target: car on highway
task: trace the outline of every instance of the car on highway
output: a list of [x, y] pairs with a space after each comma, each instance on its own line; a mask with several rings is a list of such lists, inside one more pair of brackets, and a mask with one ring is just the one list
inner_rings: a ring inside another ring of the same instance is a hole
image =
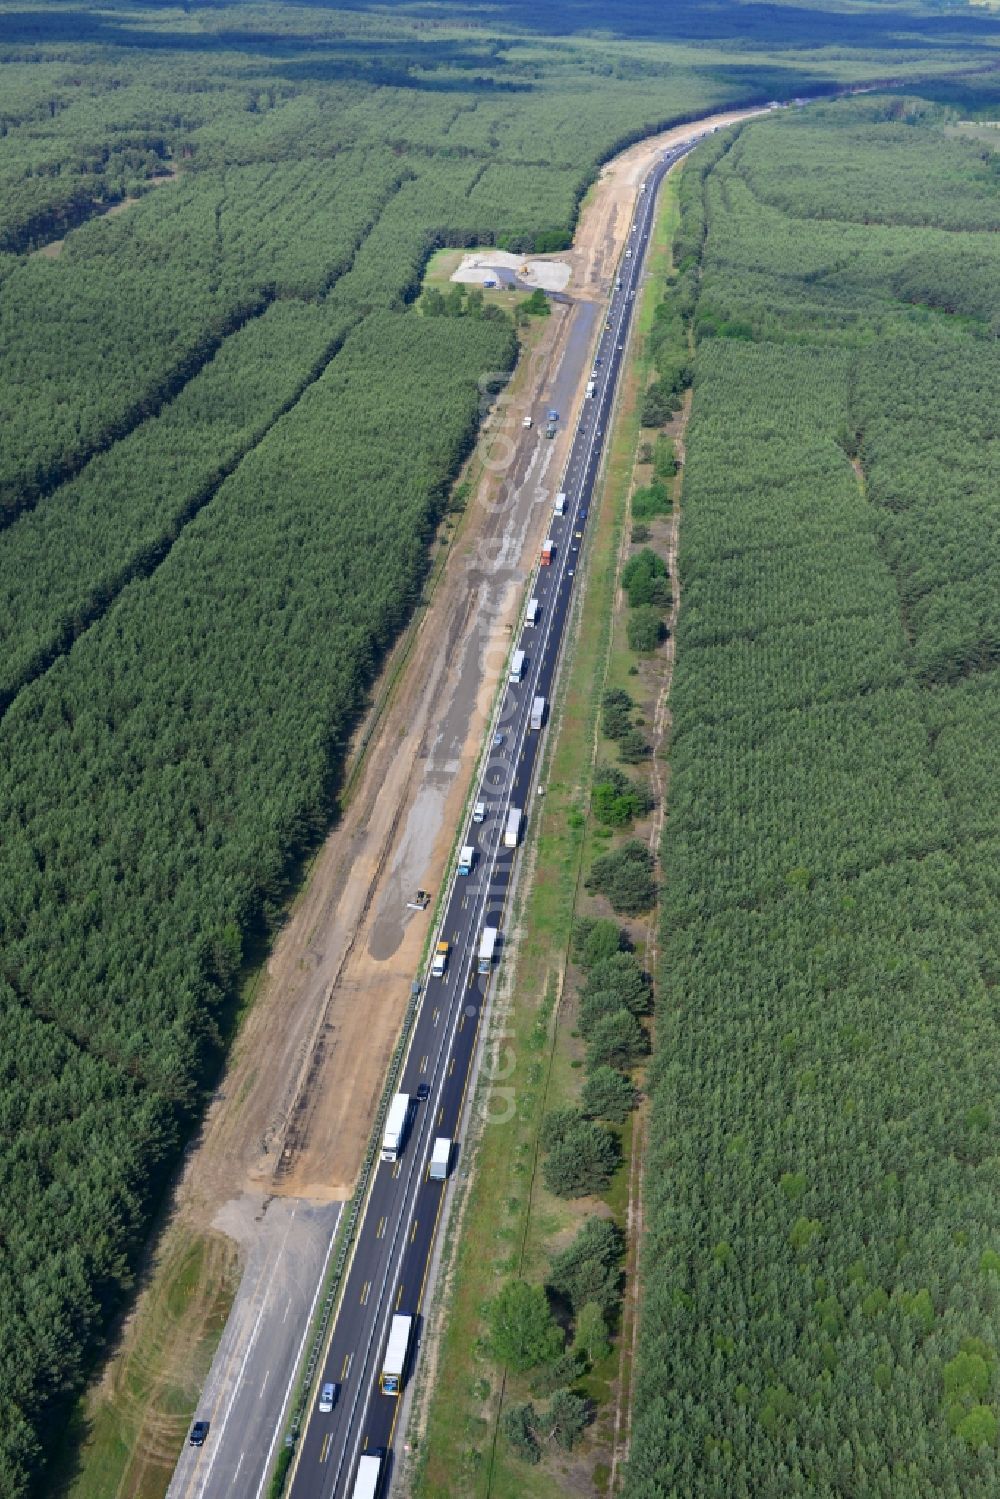
[[421, 1083], [418, 1087], [416, 1093], [416, 1098], [418, 1102], [425, 1102], [429, 1096], [430, 1090], [429, 1085], [425, 1083]]
[[503, 731], [495, 731], [493, 738], [493, 748], [499, 748], [504, 744], [505, 736]]
[[580, 521], [585, 521], [588, 515], [588, 509], [585, 507], [580, 510], [579, 515]]
[[318, 1402], [318, 1410], [324, 1414], [332, 1412], [337, 1400], [339, 1392], [339, 1386], [333, 1382], [327, 1382], [322, 1386]]
[[582, 530], [576, 530], [574, 534], [577, 540], [582, 539], [583, 534]]
[[189, 1437], [189, 1444], [196, 1447], [201, 1447], [204, 1443], [207, 1437], [209, 1430], [209, 1422], [205, 1420], [196, 1420], [193, 1425]]

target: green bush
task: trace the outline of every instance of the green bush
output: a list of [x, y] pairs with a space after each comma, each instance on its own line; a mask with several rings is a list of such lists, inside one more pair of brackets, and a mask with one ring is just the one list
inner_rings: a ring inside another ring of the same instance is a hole
[[586, 1351], [575, 1345], [572, 1350], [568, 1350], [552, 1363], [543, 1367], [530, 1378], [529, 1387], [532, 1395], [537, 1398], [548, 1398], [558, 1389], [572, 1384], [581, 1377], [586, 1356]]
[[665, 434], [660, 433], [656, 438], [653, 461], [654, 465], [654, 472], [657, 478], [663, 481], [668, 481], [676, 475], [678, 467], [674, 441]]
[[519, 311], [524, 315], [545, 317], [550, 315], [551, 310], [548, 298], [543, 290], [537, 289], [519, 305]]
[[503, 1434], [516, 1454], [524, 1461], [533, 1465], [539, 1462], [541, 1454], [538, 1437], [539, 1419], [534, 1407], [530, 1402], [508, 1406], [501, 1416], [500, 1426]]
[[613, 1067], [602, 1064], [594, 1068], [585, 1079], [581, 1095], [582, 1110], [587, 1116], [616, 1124], [622, 1124], [638, 1103], [638, 1092], [630, 1078]]
[[543, 1145], [547, 1152], [542, 1167], [542, 1175], [546, 1186], [555, 1196], [569, 1197], [598, 1193], [606, 1188], [620, 1162], [621, 1150], [617, 1137], [603, 1127], [572, 1110], [562, 1110], [558, 1116], [548, 1115], [549, 1126]]
[[601, 961], [590, 970], [580, 998], [580, 1028], [585, 1037], [589, 1035], [596, 1021], [615, 1009], [624, 1008], [636, 1015], [647, 1015], [652, 1007], [652, 993], [649, 980], [634, 954], [622, 952]]
[[651, 549], [647, 547], [630, 558], [622, 570], [621, 581], [631, 606], [654, 605], [661, 609], [669, 608], [672, 600], [672, 592], [669, 581], [669, 571], [663, 559]]
[[606, 689], [601, 698], [601, 728], [605, 736], [611, 739], [621, 739], [631, 727], [631, 714], [635, 703], [624, 689]]
[[646, 759], [651, 755], [653, 749], [639, 728], [632, 727], [619, 739], [619, 753], [623, 762], [629, 764], [637, 764]]
[[627, 635], [629, 647], [640, 654], [649, 654], [656, 650], [666, 637], [668, 632], [659, 610], [651, 604], [643, 604], [630, 611], [627, 622]]
[[621, 1300], [623, 1279], [621, 1266], [625, 1250], [625, 1237], [618, 1225], [611, 1218], [591, 1217], [586, 1221], [571, 1245], [552, 1258], [547, 1279], [551, 1289], [568, 1301], [578, 1318], [586, 1304], [596, 1304], [605, 1315], [613, 1316]]
[[627, 946], [627, 938], [619, 924], [614, 920], [607, 918], [579, 917], [574, 924], [573, 935], [573, 956], [581, 966], [588, 969], [605, 958], [612, 957]]
[[566, 1450], [571, 1450], [589, 1421], [589, 1406], [584, 1398], [567, 1389], [555, 1391], [545, 1417], [545, 1426], [558, 1445]]
[[603, 1309], [599, 1303], [592, 1301], [583, 1305], [578, 1312], [574, 1334], [573, 1348], [584, 1354], [591, 1365], [597, 1364], [607, 1357], [611, 1346], [609, 1341], [607, 1324]]
[[591, 1031], [587, 1053], [587, 1067], [591, 1072], [602, 1066], [626, 1070], [630, 1069], [649, 1049], [648, 1035], [634, 1015], [623, 1007], [606, 1015], [594, 1023]]
[[644, 816], [652, 809], [653, 799], [648, 787], [632, 780], [616, 766], [605, 764], [597, 768], [592, 794], [592, 809], [597, 820], [610, 827], [624, 827], [636, 817]]
[[507, 1283], [488, 1305], [486, 1311], [488, 1349], [493, 1360], [518, 1374], [553, 1361], [563, 1352], [564, 1336], [553, 1320], [544, 1288], [521, 1280], [515, 1280]]
[[647, 522], [658, 516], [670, 514], [673, 508], [671, 496], [665, 484], [657, 480], [646, 487], [637, 489], [632, 496], [631, 509], [633, 521]]
[[615, 911], [621, 914], [636, 915], [647, 911], [655, 904], [657, 891], [653, 874], [655, 861], [646, 845], [636, 839], [632, 839], [594, 861], [585, 883], [587, 889], [607, 897]]

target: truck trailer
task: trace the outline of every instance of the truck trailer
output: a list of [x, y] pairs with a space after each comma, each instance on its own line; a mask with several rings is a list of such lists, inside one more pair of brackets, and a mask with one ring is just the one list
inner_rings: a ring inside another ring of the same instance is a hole
[[360, 1459], [354, 1487], [350, 1499], [377, 1499], [381, 1482], [383, 1462], [382, 1455], [364, 1454]]
[[542, 566], [548, 566], [552, 563], [554, 551], [554, 543], [551, 538], [547, 538], [543, 543], [540, 561]]
[[428, 1174], [430, 1180], [443, 1180], [447, 1178], [451, 1158], [452, 1144], [450, 1138], [442, 1137], [436, 1137], [434, 1144]]
[[504, 847], [510, 849], [516, 849], [519, 842], [522, 817], [522, 810], [512, 806], [508, 812], [504, 835]]
[[390, 1105], [385, 1125], [381, 1155], [382, 1161], [393, 1162], [397, 1160], [402, 1151], [409, 1116], [410, 1104], [409, 1094], [397, 1092]]
[[482, 931], [478, 955], [478, 972], [481, 976], [490, 973], [498, 937], [498, 929], [487, 925]]
[[556, 495], [554, 507], [554, 512], [556, 516], [563, 516], [566, 510], [567, 498], [566, 492], [560, 492]]
[[379, 1377], [380, 1388], [383, 1394], [397, 1396], [401, 1393], [412, 1332], [413, 1318], [407, 1315], [397, 1314], [392, 1317], [388, 1342]]
[[442, 977], [445, 973], [447, 967], [450, 950], [450, 944], [446, 941], [442, 940], [437, 943], [431, 970], [432, 975], [436, 977]]
[[525, 615], [525, 624], [528, 626], [535, 626], [538, 621], [540, 609], [538, 598], [532, 598], [528, 603]]
[[458, 874], [465, 877], [471, 873], [475, 859], [475, 849], [473, 845], [466, 845], [461, 848], [459, 857], [458, 868]]
[[546, 708], [546, 700], [544, 696], [538, 696], [533, 699], [530, 720], [530, 730], [540, 730], [543, 726]]
[[510, 666], [509, 675], [509, 680], [510, 684], [518, 684], [521, 682], [526, 660], [526, 655], [523, 649], [516, 649], [513, 653]]

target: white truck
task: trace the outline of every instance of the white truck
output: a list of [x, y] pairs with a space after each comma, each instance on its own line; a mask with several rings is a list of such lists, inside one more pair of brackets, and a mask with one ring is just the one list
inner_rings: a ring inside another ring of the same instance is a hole
[[490, 973], [499, 933], [497, 927], [485, 926], [482, 931], [478, 955], [478, 974], [483, 975]]
[[404, 1143], [410, 1108], [410, 1099], [407, 1093], [396, 1093], [390, 1105], [384, 1129], [381, 1158], [384, 1162], [395, 1162], [401, 1153]]
[[596, 395], [596, 381], [592, 379], [588, 381], [586, 389], [586, 398], [594, 398]]
[[508, 812], [504, 835], [504, 847], [510, 849], [516, 849], [519, 842], [522, 817], [522, 810], [512, 806]]
[[533, 597], [527, 604], [525, 616], [525, 624], [528, 626], [535, 626], [538, 621], [540, 610], [539, 600]]
[[428, 1175], [430, 1180], [438, 1180], [442, 1181], [447, 1178], [451, 1158], [452, 1144], [451, 1139], [444, 1137], [437, 1137], [434, 1142]]
[[567, 495], [564, 491], [556, 494], [554, 510], [555, 515], [562, 516], [565, 514], [567, 499]]
[[466, 876], [471, 873], [475, 859], [475, 847], [472, 845], [466, 845], [461, 848], [459, 856], [458, 869], [459, 876]]
[[397, 1314], [392, 1317], [388, 1342], [379, 1377], [380, 1388], [383, 1394], [397, 1396], [401, 1393], [412, 1332], [413, 1318], [407, 1315]]
[[382, 1473], [383, 1459], [381, 1455], [363, 1454], [360, 1459], [354, 1487], [350, 1499], [377, 1499]]
[[486, 815], [486, 802], [481, 800], [475, 803], [472, 818], [473, 823], [480, 824], [484, 822]]
[[431, 969], [432, 977], [443, 977], [447, 968], [450, 951], [450, 944], [446, 941], [442, 940], [437, 943]]
[[522, 679], [526, 658], [524, 650], [518, 649], [513, 652], [510, 666], [509, 675], [509, 683], [515, 685], [520, 683]]
[[530, 719], [530, 730], [540, 730], [543, 726], [546, 707], [546, 700], [544, 696], [536, 696], [533, 700]]
[[533, 419], [531, 415], [525, 415], [522, 421], [522, 427], [526, 430], [531, 430], [533, 423]]

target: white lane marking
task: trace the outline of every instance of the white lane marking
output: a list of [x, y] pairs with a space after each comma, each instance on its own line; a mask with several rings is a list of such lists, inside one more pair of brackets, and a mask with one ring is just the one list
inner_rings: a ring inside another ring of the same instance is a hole
[[270, 1372], [269, 1368], [265, 1374], [261, 1387], [260, 1398], [263, 1399]]
[[[342, 1208], [338, 1212], [330, 1234], [328, 1246], [299, 1345], [292, 1368], [296, 1373], [300, 1365], [304, 1348], [311, 1329], [313, 1316], [325, 1281], [330, 1259], [336, 1242]], [[295, 1387], [295, 1378], [290, 1378], [286, 1386], [286, 1392], [263, 1467], [261, 1479], [254, 1499], [261, 1499], [268, 1484], [271, 1464], [276, 1446], [282, 1434], [287, 1407]]]

